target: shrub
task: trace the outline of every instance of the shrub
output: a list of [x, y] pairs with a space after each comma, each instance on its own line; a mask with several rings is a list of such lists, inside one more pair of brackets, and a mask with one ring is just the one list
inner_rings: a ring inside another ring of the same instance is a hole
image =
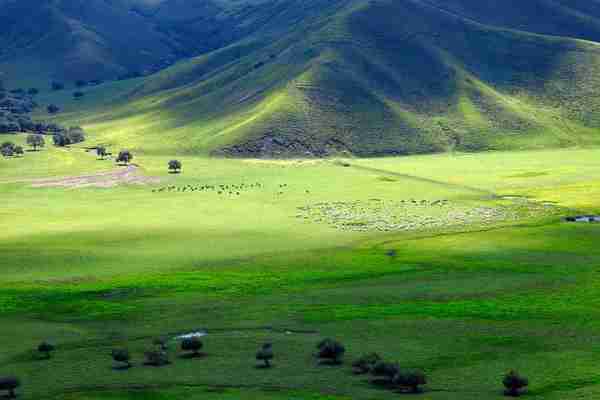
[[264, 363], [264, 367], [266, 368], [270, 368], [271, 366], [270, 362], [274, 357], [273, 349], [272, 348], [272, 344], [268, 343], [263, 345], [261, 349], [257, 352], [256, 357], [257, 360], [265, 362]]
[[43, 136], [36, 134], [32, 134], [28, 135], [26, 140], [29, 145], [33, 147], [33, 148], [35, 152], [38, 148], [44, 147], [45, 143]]
[[44, 341], [37, 348], [39, 353], [43, 354], [46, 359], [50, 359], [51, 357], [51, 353], [55, 350], [55, 346], [49, 343]]
[[191, 352], [191, 355], [195, 357], [200, 355], [200, 351], [203, 347], [203, 343], [200, 339], [199, 337], [189, 337], [191, 338], [186, 338], [182, 340], [181, 345], [181, 350], [189, 352]]
[[18, 378], [14, 377], [0, 377], [0, 391], [7, 391], [8, 393], [8, 398], [15, 398], [16, 396], [15, 391], [19, 386], [20, 388], [21, 384]]
[[378, 362], [382, 361], [381, 357], [376, 353], [370, 353], [362, 356], [358, 359], [353, 362], [352, 365], [354, 372], [358, 374], [365, 374], [371, 372], [372, 370]]
[[128, 350], [126, 349], [113, 349], [111, 354], [114, 361], [116, 362], [125, 364], [125, 368], [129, 368], [132, 366], [130, 362], [130, 354]]
[[178, 160], [170, 160], [168, 164], [168, 167], [169, 171], [176, 173], [180, 172], [182, 167], [182, 165], [180, 161]]
[[425, 374], [421, 370], [406, 371], [400, 370], [393, 378], [392, 383], [401, 389], [409, 391], [413, 393], [418, 393], [421, 391], [420, 386], [424, 385], [427, 383]]
[[380, 361], [375, 364], [371, 370], [372, 375], [386, 378], [390, 382], [392, 382], [394, 378], [400, 371], [399, 365], [397, 363], [393, 363], [389, 362]]
[[167, 365], [170, 363], [167, 352], [163, 350], [151, 350], [146, 352], [145, 353], [145, 364], [152, 366], [162, 366]]
[[96, 149], [96, 154], [103, 160], [106, 155], [106, 148], [102, 146], [98, 146]]
[[526, 388], [530, 384], [527, 378], [522, 376], [517, 372], [513, 370], [506, 374], [503, 380], [503, 384], [505, 388], [505, 395], [509, 396], [516, 397], [520, 396], [522, 390]]
[[15, 145], [11, 142], [4, 142], [0, 147], [0, 154], [5, 157], [9, 157], [14, 155], [15, 149]]
[[118, 156], [116, 160], [117, 163], [121, 163], [127, 165], [133, 158], [133, 156], [130, 151], [126, 150], [121, 150], [123, 151], [120, 151]]
[[323, 363], [327, 363], [336, 365], [342, 363], [342, 358], [345, 352], [345, 347], [340, 343], [332, 339], [325, 339], [318, 343], [317, 347], [318, 351], [317, 356]]

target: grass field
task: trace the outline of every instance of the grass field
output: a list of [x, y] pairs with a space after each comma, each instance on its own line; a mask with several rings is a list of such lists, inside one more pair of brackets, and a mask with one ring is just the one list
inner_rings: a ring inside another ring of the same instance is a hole
[[[398, 396], [370, 386], [366, 378], [352, 375], [349, 362], [365, 352], [376, 351], [404, 366], [425, 369], [430, 382], [422, 399], [501, 399], [501, 376], [513, 367], [530, 377], [529, 399], [578, 399], [600, 397], [599, 346], [600, 249], [597, 245], [600, 225], [564, 223], [563, 215], [599, 211], [599, 151], [592, 149], [444, 155], [378, 159], [262, 161], [183, 157], [183, 174], [167, 174], [165, 156], [138, 155], [139, 173], [160, 178], [161, 183], [110, 187], [34, 187], [38, 179], [98, 173], [117, 168], [111, 160], [101, 161], [80, 149], [62, 150], [50, 146], [39, 152], [28, 152], [23, 159], [1, 159], [0, 275], [0, 374], [18, 374], [24, 383], [20, 394], [24, 399], [114, 400], [120, 399], [378, 399]], [[205, 359], [178, 359], [175, 339], [171, 344], [172, 365], [156, 369], [141, 364], [153, 337], [168, 336], [205, 329]], [[326, 336], [338, 337], [348, 348], [344, 367], [319, 367], [312, 356], [316, 341]], [[465, 210], [480, 215], [500, 209], [494, 218], [474, 218], [443, 226], [430, 226], [417, 220], [442, 214], [448, 219]], [[109, 351], [114, 346], [129, 346], [136, 366], [128, 371], [113, 371]], [[255, 369], [254, 353], [265, 340], [275, 343], [275, 369]], [[376, 221], [419, 215], [411, 227], [382, 229], [378, 221], [355, 228], [357, 207], [362, 219]], [[37, 360], [33, 350], [42, 339], [57, 343], [56, 355], [49, 361]], [[304, 218], [301, 209], [309, 206], [327, 210], [327, 218]], [[432, 205], [445, 200], [448, 210]], [[402, 200], [420, 205], [396, 206]], [[369, 205], [375, 198], [386, 207]]]

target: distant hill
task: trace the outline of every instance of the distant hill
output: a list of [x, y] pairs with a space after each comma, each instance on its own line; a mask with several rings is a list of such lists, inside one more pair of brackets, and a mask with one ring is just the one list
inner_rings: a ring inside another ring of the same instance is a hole
[[221, 47], [245, 34], [252, 26], [237, 27], [242, 17], [246, 22], [246, 17], [238, 12], [252, 13], [252, 2], [249, 6], [210, 0], [35, 0], [0, 0], [0, 70], [8, 80], [20, 84], [38, 84], [53, 80], [65, 81], [111, 79], [149, 73], [164, 68], [179, 59]]
[[[595, 0], [541, 0], [489, 2], [470, 0], [285, 0], [246, 1], [122, 0], [121, 9], [128, 9], [131, 20], [119, 31], [139, 20], [141, 29], [148, 29], [147, 46], [155, 44], [159, 50], [144, 52], [151, 61], [177, 51], [201, 52], [199, 56], [179, 62], [140, 81], [140, 85], [108, 107], [92, 107], [93, 95], [87, 96], [85, 112], [63, 114], [60, 118], [84, 125], [101, 141], [151, 153], [180, 153], [243, 157], [286, 157], [349, 154], [360, 156], [396, 155], [448, 151], [473, 151], [594, 145], [600, 143], [600, 2]], [[115, 56], [97, 58], [105, 61], [147, 48], [123, 35], [123, 46], [133, 46], [132, 52], [108, 51], [117, 47], [104, 47], [110, 34], [91, 33], [82, 28], [79, 35], [88, 39], [84, 48]], [[79, 21], [88, 21], [102, 13], [78, 12], [55, 1], [42, 12], [54, 15], [79, 15]], [[103, 64], [119, 70], [125, 61]], [[46, 54], [49, 60], [59, 63], [64, 59]], [[211, 35], [208, 20], [217, 21]], [[99, 10], [108, 3], [96, 0]], [[20, 62], [19, 67], [27, 70], [27, 63]]]

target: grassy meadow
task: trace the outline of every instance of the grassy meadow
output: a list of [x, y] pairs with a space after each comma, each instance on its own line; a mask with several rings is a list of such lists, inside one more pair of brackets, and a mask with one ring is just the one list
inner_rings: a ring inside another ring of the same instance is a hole
[[[167, 174], [167, 156], [135, 155], [142, 174], [161, 178], [160, 184], [105, 187], [35, 187], [39, 179], [83, 175], [120, 168], [78, 148], [67, 150], [48, 146], [40, 152], [29, 152], [22, 158], [1, 159], [0, 275], [0, 374], [17, 374], [24, 384], [18, 394], [24, 399], [117, 400], [134, 399], [379, 399], [399, 396], [369, 385], [368, 378], [351, 374], [350, 362], [365, 352], [376, 351], [406, 367], [423, 368], [430, 380], [422, 399], [501, 399], [501, 376], [515, 367], [532, 380], [527, 399], [579, 399], [600, 396], [599, 345], [600, 249], [597, 245], [600, 225], [564, 223], [562, 216], [599, 210], [599, 150], [585, 149], [424, 156], [377, 159], [263, 161], [181, 157], [183, 173]], [[171, 365], [159, 368], [143, 366], [143, 355], [157, 336], [171, 337], [205, 329], [205, 358], [195, 360], [178, 358], [177, 340], [170, 342]], [[343, 367], [318, 366], [312, 355], [317, 340], [329, 336], [340, 340], [348, 347]], [[429, 227], [426, 214], [455, 216], [461, 213], [516, 209], [511, 218], [473, 219], [456, 225]], [[357, 230], [354, 209], [361, 208], [360, 218], [385, 219], [397, 214], [417, 221], [408, 228], [386, 230], [376, 223]], [[132, 351], [134, 367], [127, 371], [113, 370], [110, 349], [125, 345]], [[275, 343], [274, 369], [257, 369], [253, 354], [266, 341]], [[52, 360], [38, 360], [34, 350], [43, 339], [58, 345]], [[329, 214], [307, 220], [298, 209], [319, 204]], [[417, 214], [399, 203], [402, 199], [425, 204]], [[448, 202], [448, 211], [434, 207], [441, 200]], [[200, 190], [211, 185], [228, 189]], [[376, 200], [388, 208], [369, 205]]]

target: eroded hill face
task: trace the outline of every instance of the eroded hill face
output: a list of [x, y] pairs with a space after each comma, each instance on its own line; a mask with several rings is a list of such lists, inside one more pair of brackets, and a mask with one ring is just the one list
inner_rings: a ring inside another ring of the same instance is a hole
[[[176, 65], [146, 79], [124, 103], [109, 110], [110, 118], [87, 117], [85, 122], [101, 137], [103, 132], [127, 130], [128, 147], [155, 153], [194, 153], [241, 157], [287, 157], [350, 154], [361, 156], [412, 154], [455, 150], [470, 151], [554, 147], [600, 143], [598, 114], [600, 81], [600, 22], [599, 2], [546, 0], [487, 2], [468, 0], [278, 0], [255, 3], [215, 2], [219, 15], [233, 21], [241, 38], [227, 37], [228, 45]], [[193, 32], [206, 24], [181, 21], [178, 6], [186, 14], [195, 2], [168, 0], [146, 5], [140, 14], [154, 17], [169, 10], [162, 34], [180, 34], [179, 44], [197, 37]], [[111, 135], [111, 140], [118, 144], [118, 137]]]

